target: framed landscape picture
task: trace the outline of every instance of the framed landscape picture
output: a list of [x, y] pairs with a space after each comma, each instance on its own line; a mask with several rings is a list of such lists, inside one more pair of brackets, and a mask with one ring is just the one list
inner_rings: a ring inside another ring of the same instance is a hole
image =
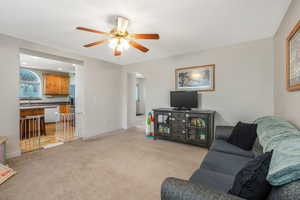
[[176, 86], [176, 90], [186, 90], [203, 92], [208, 91], [214, 91], [215, 89], [215, 65], [211, 64], [213, 65], [196, 66], [192, 67], [180, 68], [176, 69], [175, 74]]
[[288, 37], [286, 43], [286, 80], [287, 90], [289, 91], [300, 90], [300, 20], [297, 25], [294, 28]]

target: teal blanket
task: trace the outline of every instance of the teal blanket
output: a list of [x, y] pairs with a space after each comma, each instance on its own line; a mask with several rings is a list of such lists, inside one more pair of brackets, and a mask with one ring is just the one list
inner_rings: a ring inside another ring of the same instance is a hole
[[268, 182], [272, 185], [277, 186], [283, 185], [299, 179], [300, 179], [300, 137], [296, 138], [288, 138], [280, 143], [278, 147], [274, 149], [273, 155], [271, 161], [269, 170], [267, 178]]
[[264, 152], [268, 152], [276, 148], [279, 144], [279, 143], [288, 138], [296, 138], [300, 137], [300, 133], [298, 129], [287, 121], [275, 116], [268, 116], [266, 117], [259, 118], [254, 122], [258, 124], [257, 129], [257, 133], [259, 140], [260, 143], [263, 147]]
[[273, 153], [268, 174], [267, 179], [271, 185], [277, 186], [286, 184], [296, 180], [300, 179], [300, 131], [294, 126], [288, 122], [277, 117], [273, 116], [269, 116], [260, 118], [255, 121], [258, 125], [257, 129], [257, 133], [260, 143], [263, 147], [264, 152], [268, 152], [273, 150]]

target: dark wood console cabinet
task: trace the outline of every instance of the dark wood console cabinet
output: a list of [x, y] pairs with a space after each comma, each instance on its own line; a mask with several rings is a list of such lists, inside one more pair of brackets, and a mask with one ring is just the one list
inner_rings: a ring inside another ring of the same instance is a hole
[[184, 110], [162, 109], [154, 109], [154, 116], [155, 120], [154, 125], [154, 135], [155, 139], [165, 139], [185, 143], [199, 146], [209, 148], [214, 138], [214, 119], [215, 111], [207, 110]]

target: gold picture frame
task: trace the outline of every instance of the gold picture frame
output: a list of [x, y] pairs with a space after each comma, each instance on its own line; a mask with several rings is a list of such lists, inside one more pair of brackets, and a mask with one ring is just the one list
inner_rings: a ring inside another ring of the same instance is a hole
[[213, 64], [208, 64], [210, 65], [196, 66], [181, 68], [177, 68], [175, 71], [175, 78], [176, 90], [179, 91], [193, 91], [204, 92], [215, 91], [215, 65]]
[[286, 41], [286, 86], [288, 91], [291, 91], [300, 90], [300, 20], [295, 27], [293, 29], [289, 35]]

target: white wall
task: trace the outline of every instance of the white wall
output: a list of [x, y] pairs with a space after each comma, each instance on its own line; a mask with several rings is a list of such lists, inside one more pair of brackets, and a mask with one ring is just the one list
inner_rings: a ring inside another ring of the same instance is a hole
[[0, 104], [0, 123], [1, 121], [0, 130], [0, 135], [4, 136], [8, 136], [8, 143], [7, 147], [8, 157], [16, 156], [20, 154], [19, 145], [19, 134], [17, 134], [19, 131], [19, 107], [18, 100], [15, 98], [18, 96], [19, 86], [18, 84], [19, 80], [18, 74], [19, 66], [19, 57], [17, 48], [18, 48], [17, 44], [10, 39], [0, 36], [0, 59], [1, 63], [0, 70], [0, 89], [1, 93]]
[[58, 49], [52, 48], [26, 41], [7, 36], [0, 34], [0, 58], [1, 62], [0, 73], [0, 87], [1, 91], [0, 108], [0, 118], [1, 122], [0, 131], [0, 135], [4, 135], [9, 137], [8, 146], [8, 154], [10, 157], [20, 155], [19, 142], [19, 100], [17, 99], [19, 88], [18, 79], [19, 81], [19, 53], [21, 48], [37, 51], [78, 60], [83, 62], [84, 66], [78, 69], [76, 78], [78, 82], [77, 88], [77, 111], [82, 113], [82, 137], [89, 137], [109, 131], [116, 130], [121, 128], [121, 80], [121, 66], [95, 59], [84, 57]]
[[[146, 106], [146, 112], [150, 111], [154, 108], [165, 107], [169, 107], [169, 92], [175, 88], [175, 68], [194, 66], [209, 64], [216, 64], [216, 90], [213, 92], [206, 92], [201, 94], [201, 109], [211, 109], [217, 111], [216, 122], [217, 125], [224, 124], [234, 124], [238, 121], [252, 121], [261, 116], [273, 114], [273, 57], [273, 41], [271, 38], [217, 49], [213, 49], [196, 53], [166, 58], [153, 61], [124, 66], [123, 73], [136, 72], [143, 74], [146, 80], [145, 84], [147, 93]], [[123, 101], [123, 116], [126, 111], [126, 102]], [[123, 84], [127, 83], [123, 79]]]
[[286, 88], [285, 80], [285, 59], [286, 61], [285, 52], [285, 45], [286, 39], [293, 28], [297, 24], [300, 19], [300, 0], [294, 0], [291, 4], [288, 11], [281, 24], [275, 36], [274, 41], [275, 52], [274, 56], [275, 60], [275, 85], [274, 90], [275, 110], [275, 114], [287, 120], [288, 120], [296, 125], [300, 128], [300, 105], [299, 107], [300, 99], [300, 91], [288, 92]]
[[85, 90], [84, 94], [85, 100], [85, 137], [92, 137], [96, 135], [118, 129], [121, 129], [121, 68], [115, 65], [101, 61], [92, 59], [85, 61], [85, 66], [87, 66], [87, 70], [85, 70]]

